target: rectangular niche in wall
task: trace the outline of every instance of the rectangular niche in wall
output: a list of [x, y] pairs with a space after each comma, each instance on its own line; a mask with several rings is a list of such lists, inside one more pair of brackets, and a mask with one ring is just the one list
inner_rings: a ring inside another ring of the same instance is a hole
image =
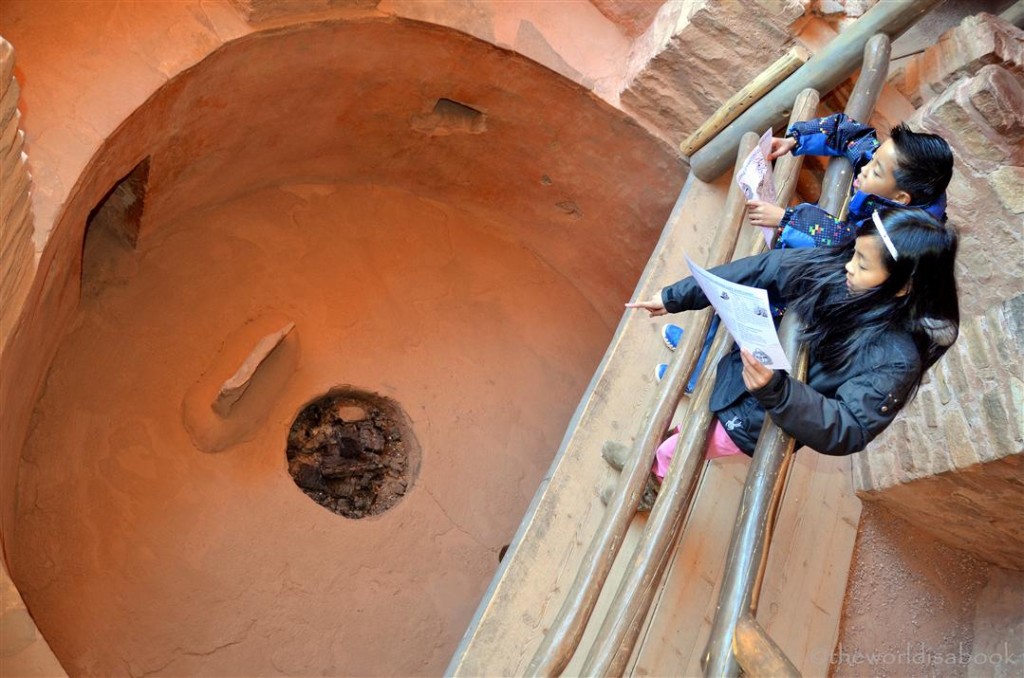
[[150, 160], [148, 156], [128, 174], [114, 185], [90, 213], [86, 225], [83, 247], [82, 276], [82, 291], [84, 295], [103, 286], [122, 282], [132, 275], [135, 265], [133, 253], [137, 245], [148, 182]]

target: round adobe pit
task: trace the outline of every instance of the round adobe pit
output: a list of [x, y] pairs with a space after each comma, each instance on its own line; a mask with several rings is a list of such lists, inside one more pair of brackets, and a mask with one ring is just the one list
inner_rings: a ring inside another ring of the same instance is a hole
[[289, 431], [286, 452], [289, 473], [299, 488], [316, 503], [346, 518], [358, 519], [383, 513], [399, 502], [410, 489], [419, 468], [420, 451], [407, 419], [399, 406], [390, 399], [356, 389], [345, 388], [334, 390], [306, 405], [296, 418]]
[[[40, 337], [62, 332], [17, 470], [17, 495], [5, 544], [12, 575], [47, 641], [69, 673], [89, 675], [438, 674], [442, 672], [551, 460], [670, 210], [682, 177], [675, 156], [623, 115], [533, 62], [452, 31], [408, 21], [368, 20], [267, 28], [226, 43], [202, 61], [176, 73], [123, 120], [81, 175], [50, 236], [51, 275], [20, 349], [28, 355]], [[297, 491], [281, 446], [302, 406], [344, 383], [401, 403], [423, 456], [415, 483], [390, 510], [357, 521], [336, 516]], [[295, 324], [288, 338], [262, 358], [239, 400], [199, 436], [183, 420], [190, 405], [209, 404], [246, 365], [263, 333], [245, 334], [269, 315]], [[143, 183], [146, 198], [134, 226], [103, 232], [97, 211], [127, 178]]]

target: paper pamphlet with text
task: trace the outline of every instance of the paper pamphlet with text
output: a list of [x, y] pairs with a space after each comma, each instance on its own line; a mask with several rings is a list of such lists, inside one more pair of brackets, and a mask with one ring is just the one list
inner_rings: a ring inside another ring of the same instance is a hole
[[[741, 188], [747, 200], [758, 200], [775, 204], [777, 200], [777, 195], [771, 163], [767, 158], [770, 153], [772, 138], [772, 130], [770, 127], [761, 137], [758, 144], [746, 158], [736, 176], [737, 182]], [[774, 228], [762, 227], [761, 229], [767, 244], [771, 247], [771, 240], [774, 234]]]
[[791, 365], [781, 346], [771, 313], [766, 290], [734, 283], [716, 276], [697, 265], [687, 255], [686, 260], [693, 277], [709, 300], [734, 339], [739, 346], [751, 352], [756, 359], [769, 368], [790, 371]]

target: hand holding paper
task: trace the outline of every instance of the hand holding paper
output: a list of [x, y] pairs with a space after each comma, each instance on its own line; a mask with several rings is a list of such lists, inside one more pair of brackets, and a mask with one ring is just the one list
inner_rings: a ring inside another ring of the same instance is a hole
[[789, 153], [797, 147], [797, 140], [791, 137], [781, 138], [772, 137], [770, 145], [770, 151], [767, 155], [767, 160], [773, 160]]
[[784, 209], [771, 203], [756, 200], [752, 200], [747, 202], [748, 210], [748, 214], [751, 224], [759, 227], [775, 229], [781, 222], [782, 217], [785, 213]]
[[693, 277], [713, 306], [737, 344], [761, 364], [771, 369], [791, 370], [791, 365], [781, 346], [771, 314], [766, 290], [742, 285], [725, 280], [703, 269], [687, 257], [686, 259]]
[[741, 356], [743, 364], [743, 368], [742, 375], [745, 386], [751, 392], [758, 390], [767, 386], [771, 379], [774, 372], [759, 362], [750, 352], [745, 349], [741, 349]]
[[[737, 173], [736, 179], [748, 201], [758, 201], [774, 208], [777, 198], [777, 193], [774, 181], [770, 160], [779, 149], [772, 136], [772, 131], [770, 127], [761, 137], [758, 144], [750, 153]], [[751, 213], [751, 222], [761, 227], [766, 241], [770, 248], [774, 232], [772, 226], [778, 226], [778, 221], [773, 224], [767, 222], [760, 216], [757, 222]]]

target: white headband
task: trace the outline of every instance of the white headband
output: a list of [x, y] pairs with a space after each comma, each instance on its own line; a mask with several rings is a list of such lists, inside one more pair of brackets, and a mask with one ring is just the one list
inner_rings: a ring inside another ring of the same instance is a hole
[[896, 248], [889, 235], [881, 219], [877, 210], [871, 215], [879, 235], [888, 250], [894, 261], [898, 260], [898, 254]]

